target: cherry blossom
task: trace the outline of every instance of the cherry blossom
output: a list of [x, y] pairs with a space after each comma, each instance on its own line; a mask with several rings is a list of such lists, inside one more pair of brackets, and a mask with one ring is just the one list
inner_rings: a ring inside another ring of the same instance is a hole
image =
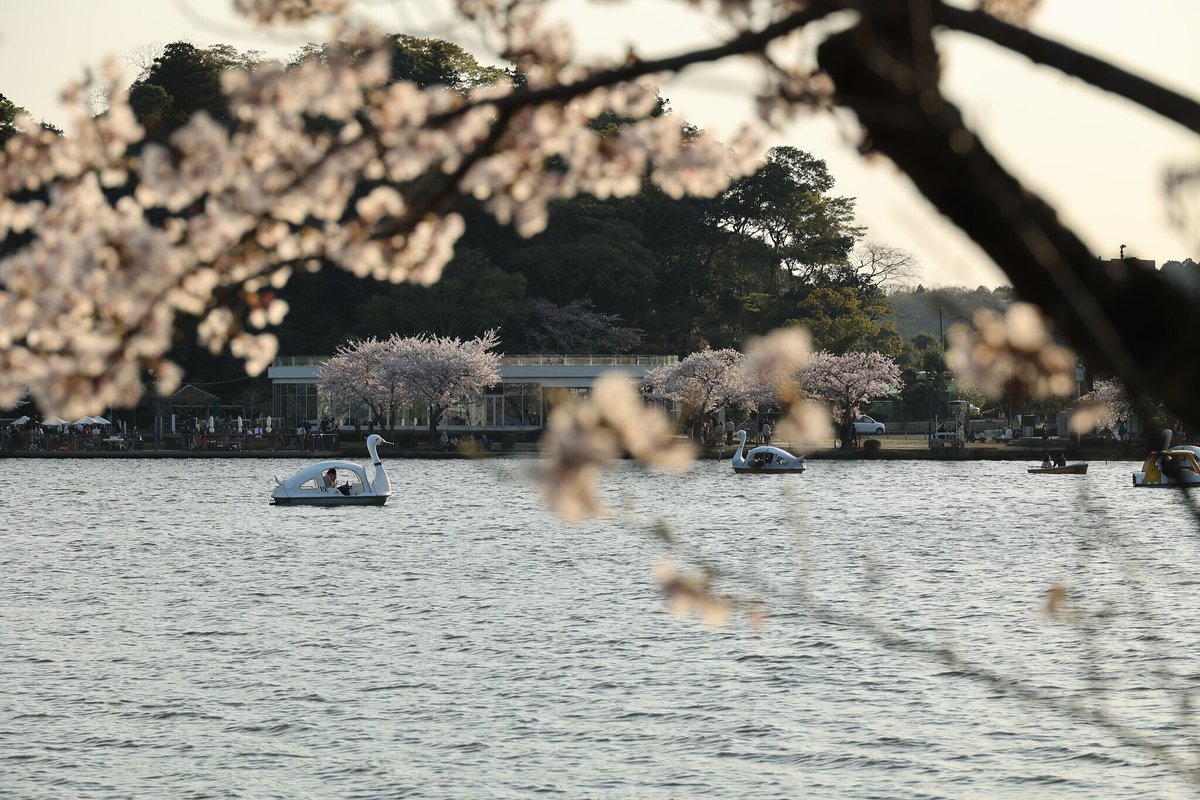
[[1119, 422], [1128, 421], [1135, 409], [1134, 404], [1123, 384], [1117, 379], [1098, 378], [1093, 381], [1093, 390], [1076, 400], [1075, 411], [1071, 418], [1071, 427], [1074, 432], [1089, 433], [1096, 428], [1114, 429]]
[[477, 338], [465, 342], [457, 338], [426, 335], [393, 339], [388, 357], [390, 368], [394, 370], [405, 395], [414, 403], [428, 407], [430, 430], [435, 432], [445, 410], [452, 405], [468, 401], [481, 393], [485, 388], [500, 382], [500, 355], [493, 351], [499, 343], [498, 332], [493, 330]]
[[605, 515], [607, 511], [599, 495], [598, 486], [603, 468], [625, 452], [650, 467], [678, 471], [686, 469], [695, 457], [694, 447], [688, 442], [675, 438], [673, 427], [663, 410], [645, 402], [629, 378], [614, 372], [599, 376], [587, 399], [569, 399], [552, 409], [539, 447], [545, 461], [534, 472], [547, 504], [564, 519], [574, 521]]
[[824, 404], [829, 408], [835, 422], [842, 431], [843, 447], [848, 447], [851, 436], [847, 435], [854, 419], [860, 416], [863, 405], [871, 399], [896, 394], [903, 388], [899, 367], [891, 358], [878, 353], [864, 353], [852, 352], [841, 356], [819, 350], [797, 371], [796, 380], [800, 390], [811, 398]]
[[318, 389], [323, 395], [340, 400], [352, 400], [367, 406], [377, 420], [395, 422], [399, 408], [420, 404], [428, 409], [431, 430], [435, 430], [446, 408], [456, 403], [468, 401], [486, 388], [500, 382], [500, 354], [493, 352], [499, 341], [497, 331], [489, 331], [484, 336], [465, 342], [456, 338], [422, 335], [411, 337], [392, 336], [385, 340], [353, 340], [339, 348], [336, 354], [321, 365], [318, 371]]
[[989, 309], [980, 310], [972, 316], [972, 329], [961, 325], [954, 325], [947, 334], [950, 346], [946, 355], [947, 362], [963, 381], [978, 386], [991, 398], [1001, 397], [1012, 379], [1020, 382], [1036, 397], [1067, 396], [1075, 390], [1074, 372], [1077, 359], [1071, 351], [1053, 340], [1049, 324], [1042, 312], [1032, 305], [1019, 302], [1011, 305], [1004, 315]]
[[762, 385], [748, 386], [744, 369], [746, 358], [741, 352], [731, 349], [712, 350], [706, 349], [689, 355], [678, 363], [658, 367], [646, 374], [642, 382], [643, 391], [651, 398], [679, 402], [682, 406], [685, 419], [695, 423], [697, 429], [705, 416], [724, 406], [737, 406], [753, 410], [764, 394]]
[[401, 382], [401, 377], [391, 356], [394, 351], [395, 339], [381, 341], [375, 338], [361, 340], [352, 340], [339, 348], [333, 357], [322, 363], [318, 370], [317, 385], [319, 393], [338, 402], [350, 400], [360, 403], [370, 410], [374, 419], [381, 423], [395, 421], [398, 408], [411, 404], [411, 399]]

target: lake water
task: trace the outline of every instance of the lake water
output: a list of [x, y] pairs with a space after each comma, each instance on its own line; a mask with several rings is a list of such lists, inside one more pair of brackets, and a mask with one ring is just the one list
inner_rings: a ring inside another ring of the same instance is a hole
[[[1087, 476], [1035, 476], [1014, 462], [813, 462], [804, 476], [735, 477], [724, 463], [702, 462], [685, 475], [655, 475], [623, 463], [605, 478], [611, 519], [568, 526], [545, 512], [527, 477], [534, 460], [388, 462], [396, 494], [385, 508], [279, 508], [268, 505], [272, 474], [289, 475], [302, 465], [294, 460], [10, 460], [0, 509], [0, 795], [27, 798], [337, 797], [902, 798], [1185, 797], [1197, 789], [1130, 738], [1142, 737], [1184, 760], [1196, 754], [1198, 536], [1184, 493], [1131, 488], [1132, 462], [1093, 463]], [[668, 556], [684, 569], [706, 563], [718, 568], [721, 589], [763, 605], [765, 625], [738, 615], [723, 629], [672, 614], [653, 574]], [[1000, 682], [1012, 679], [1036, 696], [1106, 713], [1123, 731], [1099, 727], [1059, 708], [1004, 693]], [[1039, 609], [1052, 586], [1069, 586], [1067, 612], [1050, 618]], [[653, 530], [661, 520], [681, 542], [672, 550]]]

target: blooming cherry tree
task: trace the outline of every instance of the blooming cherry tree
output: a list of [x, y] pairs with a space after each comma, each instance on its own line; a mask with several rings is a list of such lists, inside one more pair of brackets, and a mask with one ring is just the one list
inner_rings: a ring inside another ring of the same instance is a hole
[[828, 406], [841, 433], [842, 448], [850, 448], [853, 421], [861, 414], [861, 406], [873, 398], [897, 394], [903, 387], [899, 368], [894, 360], [879, 353], [865, 353], [853, 352], [838, 356], [821, 350], [811, 356], [796, 373], [796, 381], [801, 391]]
[[374, 338], [363, 340], [353, 340], [338, 348], [337, 353], [318, 368], [317, 388], [324, 397], [352, 399], [370, 409], [374, 419], [381, 422], [395, 420], [398, 407], [409, 404], [411, 400], [406, 393], [394, 359], [397, 337], [382, 341]]
[[392, 336], [385, 340], [353, 340], [339, 348], [336, 354], [319, 368], [317, 385], [321, 394], [336, 398], [350, 398], [367, 406], [378, 420], [395, 420], [398, 407], [419, 404], [428, 407], [430, 430], [436, 432], [438, 424], [447, 407], [466, 400], [500, 381], [500, 355], [492, 351], [500, 341], [495, 330], [466, 343], [456, 338], [421, 335], [413, 337]]
[[641, 384], [647, 397], [678, 402], [683, 406], [684, 419], [694, 423], [697, 433], [705, 416], [726, 405], [738, 405], [751, 409], [756, 408], [760, 395], [747, 386], [745, 370], [746, 358], [740, 351], [728, 348], [719, 350], [707, 349], [691, 354], [678, 363], [659, 367], [647, 373]]
[[1072, 428], [1077, 432], [1084, 433], [1095, 427], [1114, 430], [1119, 422], [1127, 422], [1136, 408], [1123, 383], [1116, 379], [1099, 378], [1094, 380], [1092, 391], [1079, 398], [1075, 407], [1076, 412], [1071, 421]]
[[419, 403], [428, 407], [430, 432], [435, 432], [446, 409], [455, 404], [466, 401], [500, 381], [500, 354], [492, 352], [499, 342], [497, 332], [493, 329], [481, 337], [464, 342], [457, 338], [432, 336], [419, 336], [396, 339], [388, 359], [406, 396], [414, 403]]

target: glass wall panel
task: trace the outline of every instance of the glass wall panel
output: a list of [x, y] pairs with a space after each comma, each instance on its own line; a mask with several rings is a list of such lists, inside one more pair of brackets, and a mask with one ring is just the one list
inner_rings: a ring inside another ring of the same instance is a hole
[[272, 416], [283, 420], [289, 426], [302, 421], [319, 419], [319, 403], [315, 383], [300, 383], [294, 384], [280, 383], [273, 386]]

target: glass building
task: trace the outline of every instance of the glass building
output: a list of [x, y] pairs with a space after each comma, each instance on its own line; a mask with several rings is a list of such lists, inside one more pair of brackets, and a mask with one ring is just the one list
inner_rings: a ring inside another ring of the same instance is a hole
[[[543, 427], [549, 407], [566, 395], [586, 395], [599, 376], [609, 372], [619, 372], [638, 382], [650, 369], [678, 362], [678, 356], [638, 355], [526, 355], [501, 357], [501, 381], [467, 402], [448, 408], [438, 428], [481, 431], [534, 430]], [[316, 384], [318, 369], [328, 356], [279, 357], [267, 372], [272, 384], [272, 415], [287, 427], [305, 421], [313, 423], [324, 417], [331, 417], [344, 424], [366, 423], [371, 415], [369, 410], [345, 398], [320, 396]], [[428, 411], [422, 407], [397, 410], [397, 420], [381, 420], [386, 427], [428, 429]]]

